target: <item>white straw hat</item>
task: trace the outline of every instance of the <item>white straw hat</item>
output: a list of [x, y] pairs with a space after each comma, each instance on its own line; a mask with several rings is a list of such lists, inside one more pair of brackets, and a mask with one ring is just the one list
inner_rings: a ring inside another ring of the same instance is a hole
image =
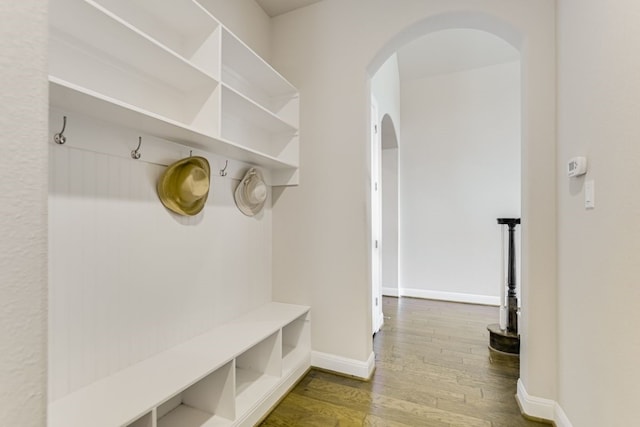
[[247, 172], [235, 190], [235, 201], [237, 206], [242, 213], [248, 216], [254, 216], [262, 210], [268, 195], [268, 189], [259, 170], [252, 168], [247, 171]]

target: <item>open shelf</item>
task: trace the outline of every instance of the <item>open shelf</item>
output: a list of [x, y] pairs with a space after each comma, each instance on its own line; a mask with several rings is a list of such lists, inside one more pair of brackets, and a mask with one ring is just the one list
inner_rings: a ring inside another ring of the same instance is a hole
[[157, 408], [158, 427], [200, 427], [204, 425], [230, 425], [235, 417], [235, 406], [233, 388], [233, 362], [229, 362], [223, 366], [164, 403]]
[[[51, 105], [65, 110], [77, 112], [122, 126], [139, 130], [145, 133], [164, 139], [224, 155], [234, 159], [260, 165], [273, 171], [280, 171], [284, 177], [289, 172], [294, 173], [297, 168], [297, 164], [290, 163], [251, 148], [238, 145], [230, 141], [214, 137], [201, 131], [171, 119], [129, 104], [63, 80], [50, 76], [50, 101]], [[279, 183], [278, 179], [272, 177], [271, 185], [285, 185]]]
[[310, 325], [309, 314], [306, 313], [282, 328], [282, 364], [283, 374], [285, 375], [291, 372], [309, 357], [308, 353], [304, 349], [310, 346], [309, 338], [310, 336]]
[[[157, 137], [262, 167], [270, 172], [264, 175], [268, 185], [296, 185], [298, 181], [299, 153], [298, 120], [299, 101], [296, 89], [262, 59], [219, 23], [210, 13], [213, 8], [209, 1], [183, 0], [160, 2], [153, 0], [52, 0], [50, 8], [49, 68], [51, 105], [67, 111], [78, 112], [113, 124], [139, 130]], [[223, 67], [228, 85], [221, 84]]]
[[112, 427], [116, 426], [135, 427], [154, 427], [153, 421], [157, 421], [157, 427], [214, 427], [248, 425], [256, 422], [310, 367], [310, 345], [307, 337], [298, 341], [299, 351], [307, 354], [291, 373], [282, 374], [282, 343], [283, 329], [308, 313], [309, 307], [278, 303], [269, 303], [257, 309], [191, 340], [163, 352], [87, 386], [49, 404], [47, 427]]
[[250, 348], [241, 354], [236, 359], [236, 405], [239, 412], [242, 413], [248, 411], [251, 407], [255, 405], [278, 384], [282, 372], [281, 357], [281, 339], [280, 330]]
[[223, 50], [222, 55], [222, 80], [251, 98], [270, 108], [272, 100], [292, 98], [297, 97], [297, 90], [283, 77], [239, 39], [229, 31], [223, 28], [222, 35]]
[[169, 49], [218, 79], [220, 75], [220, 66], [218, 61], [220, 45], [220, 25], [209, 13], [196, 2], [192, 1], [185, 1], [181, 2], [171, 1], [166, 2], [154, 0], [94, 0], [99, 4], [125, 21], [165, 46]]
[[260, 128], [269, 133], [283, 133], [294, 134], [298, 131], [295, 126], [287, 122], [265, 108], [233, 89], [225, 85], [222, 85], [222, 102], [226, 113], [239, 118]]
[[[78, 46], [74, 53], [85, 52], [85, 56], [95, 55], [104, 62], [110, 62], [122, 67], [132, 68], [142, 74], [161, 81], [168, 85], [188, 92], [198, 89], [212, 80], [217, 80], [213, 75], [209, 74], [104, 8], [91, 0], [53, 0], [50, 9], [51, 45], [55, 45], [62, 41]], [[49, 56], [52, 65], [61, 69], [70, 58], [61, 56], [66, 50], [58, 49]], [[71, 63], [66, 71], [79, 78], [88, 72], [85, 68], [72, 68]]]

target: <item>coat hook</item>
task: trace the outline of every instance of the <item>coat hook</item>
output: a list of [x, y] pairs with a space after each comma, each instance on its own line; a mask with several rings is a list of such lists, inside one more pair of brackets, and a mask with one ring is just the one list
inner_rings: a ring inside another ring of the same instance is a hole
[[142, 137], [139, 137], [139, 141], [138, 145], [136, 149], [131, 151], [131, 157], [134, 159], [140, 159], [141, 155], [140, 150], [142, 142]]
[[227, 176], [228, 172], [227, 174], [226, 170], [228, 166], [228, 159], [227, 161], [226, 159], [224, 168], [220, 170], [220, 176], [224, 176], [223, 177]]
[[61, 145], [65, 143], [66, 142], [66, 138], [64, 135], [65, 127], [66, 129], [67, 116], [63, 116], [63, 125], [62, 130], [54, 135], [54, 140], [57, 144]]
[[192, 154], [193, 150], [190, 150], [189, 158], [190, 157], [192, 157]]

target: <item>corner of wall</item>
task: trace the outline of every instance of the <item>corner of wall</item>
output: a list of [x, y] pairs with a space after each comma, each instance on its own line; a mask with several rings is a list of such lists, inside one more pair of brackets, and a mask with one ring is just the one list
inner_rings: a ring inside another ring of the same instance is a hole
[[375, 367], [375, 355], [372, 351], [366, 361], [361, 361], [331, 354], [315, 351], [313, 351], [311, 355], [311, 365], [314, 367], [342, 374], [366, 380], [370, 379]]
[[558, 427], [573, 427], [573, 426], [566, 414], [556, 401], [529, 395], [521, 379], [518, 378], [516, 399], [520, 407], [521, 411], [525, 416], [546, 421], [552, 421]]

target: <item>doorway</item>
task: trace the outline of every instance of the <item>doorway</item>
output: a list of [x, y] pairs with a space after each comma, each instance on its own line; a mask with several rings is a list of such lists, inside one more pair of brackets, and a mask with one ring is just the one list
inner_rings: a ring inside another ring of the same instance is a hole
[[[381, 158], [385, 158], [381, 183], [382, 195], [382, 252], [381, 273], [384, 295], [413, 297], [482, 304], [499, 305], [501, 288], [500, 229], [496, 223], [496, 217], [520, 217], [520, 163], [521, 130], [520, 121], [521, 89], [519, 52], [499, 37], [481, 30], [452, 29], [439, 31], [417, 39], [401, 48], [384, 63], [372, 78], [372, 98], [376, 98], [378, 117], [402, 111], [402, 141], [399, 148], [386, 146], [382, 135]], [[387, 184], [385, 177], [393, 177], [393, 166], [397, 167], [399, 206], [393, 207], [394, 198], [386, 195]], [[387, 253], [386, 236], [395, 233], [399, 243], [396, 251], [389, 245], [397, 265]], [[388, 215], [395, 210], [399, 216]]]

